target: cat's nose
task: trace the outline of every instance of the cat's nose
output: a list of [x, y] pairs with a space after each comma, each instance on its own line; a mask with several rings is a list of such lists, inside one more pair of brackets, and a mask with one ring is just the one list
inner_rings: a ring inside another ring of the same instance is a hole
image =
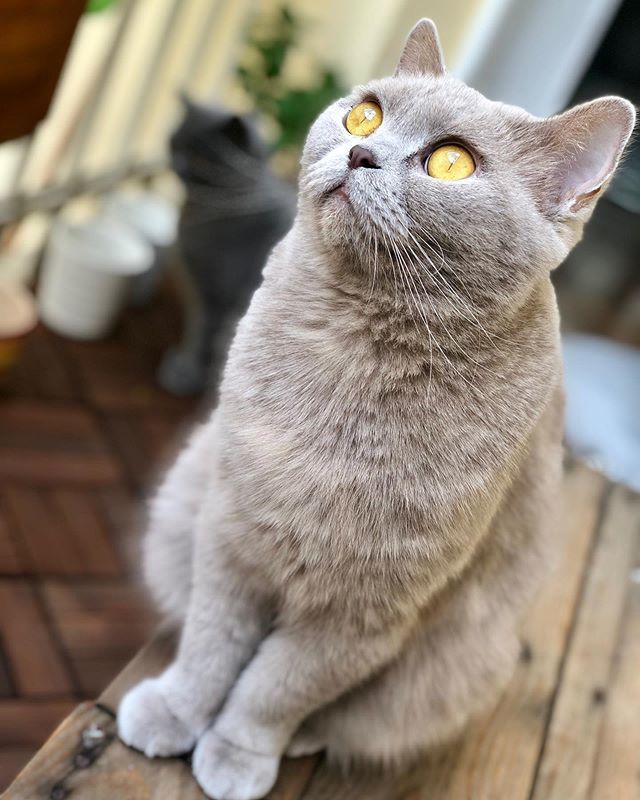
[[376, 162], [373, 153], [368, 149], [359, 145], [355, 145], [349, 152], [349, 167], [352, 169], [356, 169], [362, 167], [376, 169], [380, 168]]

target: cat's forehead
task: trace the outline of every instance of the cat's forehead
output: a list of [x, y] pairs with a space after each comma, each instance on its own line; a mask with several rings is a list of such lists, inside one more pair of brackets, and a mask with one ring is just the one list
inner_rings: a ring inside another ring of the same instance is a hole
[[381, 105], [386, 123], [396, 132], [412, 139], [454, 137], [487, 140], [492, 140], [500, 136], [503, 129], [526, 114], [522, 110], [491, 101], [475, 90], [449, 75], [435, 77], [427, 76], [404, 76], [385, 78], [371, 81], [357, 90], [357, 96], [375, 99]]

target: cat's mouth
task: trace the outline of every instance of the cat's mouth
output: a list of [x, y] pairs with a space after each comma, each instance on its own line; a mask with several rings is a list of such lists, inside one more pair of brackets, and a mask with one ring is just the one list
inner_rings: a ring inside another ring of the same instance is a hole
[[[346, 174], [334, 175], [332, 180], [316, 196], [317, 219], [327, 240], [342, 246], [349, 245], [360, 247], [363, 242], [370, 244], [374, 238], [378, 240], [379, 230], [378, 218], [383, 214], [381, 196], [385, 196], [379, 177], [377, 182], [371, 180], [374, 176], [357, 174], [353, 170]], [[393, 228], [393, 221], [386, 216], [382, 227]], [[371, 173], [372, 169], [357, 171]]]
[[351, 201], [349, 193], [345, 183], [341, 183], [331, 191], [329, 196], [333, 197], [346, 202], [350, 204]]
[[341, 180], [340, 182], [323, 192], [322, 199], [323, 201], [327, 201], [335, 199], [339, 201], [351, 204], [351, 198], [345, 180]]

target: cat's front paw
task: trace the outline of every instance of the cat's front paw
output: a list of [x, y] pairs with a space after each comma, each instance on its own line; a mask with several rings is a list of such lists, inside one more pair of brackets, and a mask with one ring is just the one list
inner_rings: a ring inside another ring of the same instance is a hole
[[267, 756], [241, 748], [224, 740], [211, 728], [202, 735], [198, 742], [193, 757], [193, 774], [204, 792], [217, 800], [257, 800], [264, 797], [276, 782], [280, 759], [276, 756]]
[[120, 704], [117, 717], [119, 736], [125, 744], [143, 752], [149, 757], [164, 757], [182, 754], [190, 751], [195, 745], [196, 737], [181, 720], [171, 712], [161, 689], [158, 679], [150, 678], [144, 680], [126, 694]]

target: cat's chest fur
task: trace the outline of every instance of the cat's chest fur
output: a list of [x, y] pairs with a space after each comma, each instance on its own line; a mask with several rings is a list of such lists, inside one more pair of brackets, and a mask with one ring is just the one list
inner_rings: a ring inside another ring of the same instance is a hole
[[365, 571], [375, 575], [375, 565], [410, 580], [412, 574], [425, 574], [425, 566], [447, 552], [449, 559], [464, 551], [469, 537], [488, 524], [526, 446], [527, 437], [546, 402], [557, 369], [552, 330], [532, 330], [522, 353], [512, 341], [512, 355], [499, 363], [510, 375], [497, 374], [493, 359], [464, 361], [443, 344], [429, 346], [427, 333], [412, 324], [392, 335], [389, 308], [364, 317], [353, 298], [326, 298], [319, 292], [289, 292], [266, 285], [258, 294], [237, 335], [223, 387], [220, 414], [223, 438], [222, 468], [238, 505], [249, 523], [251, 544], [242, 550], [284, 582], [302, 571], [306, 576], [336, 567], [354, 580]]

